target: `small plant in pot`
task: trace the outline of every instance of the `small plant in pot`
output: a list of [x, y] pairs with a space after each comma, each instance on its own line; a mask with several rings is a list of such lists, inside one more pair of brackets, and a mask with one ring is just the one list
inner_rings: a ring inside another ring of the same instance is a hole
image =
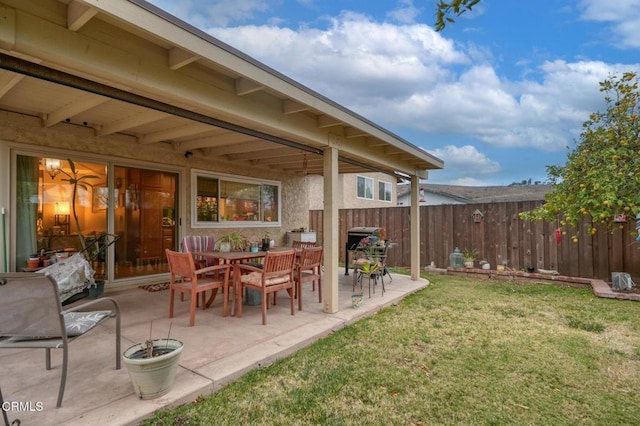
[[235, 231], [230, 234], [223, 236], [218, 240], [218, 244], [219, 250], [223, 252], [234, 251], [244, 251], [250, 244], [246, 237], [239, 232]]
[[263, 234], [261, 242], [262, 243], [261, 250], [264, 251], [268, 251], [270, 247], [270, 235], [268, 231], [265, 231]]
[[473, 268], [474, 266], [474, 262], [478, 254], [478, 250], [474, 248], [475, 249], [463, 249], [462, 252], [465, 267], [468, 268]]
[[133, 385], [136, 396], [141, 399], [151, 399], [159, 397], [169, 392], [173, 384], [177, 370], [179, 359], [184, 346], [180, 340], [168, 338], [150, 339], [134, 345], [123, 352], [123, 359]]

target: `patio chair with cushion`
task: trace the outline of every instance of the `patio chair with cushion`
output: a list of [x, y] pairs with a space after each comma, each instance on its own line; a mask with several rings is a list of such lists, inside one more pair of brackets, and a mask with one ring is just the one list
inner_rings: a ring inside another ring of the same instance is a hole
[[[191, 253], [183, 253], [166, 249], [166, 254], [169, 266], [170, 274], [170, 295], [169, 318], [173, 318], [175, 293], [188, 294], [191, 296], [190, 305], [190, 326], [195, 325], [195, 314], [198, 296], [201, 295], [202, 301], [202, 309], [208, 308], [215, 299], [218, 289], [223, 288], [223, 317], [228, 315], [229, 276], [231, 265], [225, 264], [210, 266], [197, 269]], [[206, 290], [214, 290], [208, 301], [206, 299]]]
[[296, 283], [296, 296], [298, 299], [299, 310], [302, 310], [302, 284], [309, 282], [312, 282], [312, 288], [315, 292], [316, 282], [318, 285], [318, 300], [320, 304], [322, 301], [322, 265], [323, 247], [313, 247], [311, 248], [303, 248], [298, 262], [296, 263], [294, 273], [294, 279]]
[[306, 248], [317, 247], [317, 242], [304, 241], [294, 240], [292, 243], [292, 247], [295, 249], [301, 249]]
[[[263, 267], [259, 268], [251, 265], [239, 263], [235, 265], [235, 280], [238, 285], [238, 294], [242, 295], [244, 288], [251, 288], [261, 292], [262, 299], [261, 303], [262, 307], [262, 323], [266, 325], [266, 314], [269, 294], [274, 293], [274, 304], [275, 304], [277, 292], [281, 290], [287, 290], [290, 295], [290, 303], [291, 315], [294, 315], [294, 290], [295, 283], [293, 274], [296, 255], [296, 251], [292, 249], [284, 251], [273, 251], [267, 252], [264, 258]], [[242, 297], [238, 297], [238, 317], [242, 317]]]
[[[85, 334], [110, 317], [116, 318], [115, 341], [116, 370], [121, 368], [121, 325], [119, 304], [113, 299], [106, 297], [97, 299], [63, 310], [57, 284], [51, 276], [29, 273], [0, 273], [0, 348], [15, 349], [45, 349], [45, 365], [47, 370], [51, 370], [51, 349], [63, 349], [63, 354], [61, 378], [56, 407], [61, 407], [65, 388], [68, 365], [68, 348], [70, 343], [78, 337]], [[88, 308], [106, 302], [112, 305], [110, 310], [85, 310]]]

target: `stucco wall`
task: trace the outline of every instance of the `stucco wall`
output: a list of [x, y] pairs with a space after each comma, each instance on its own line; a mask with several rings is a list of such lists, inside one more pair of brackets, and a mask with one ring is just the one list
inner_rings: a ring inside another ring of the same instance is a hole
[[[92, 128], [63, 123], [47, 128], [42, 127], [40, 118], [1, 111], [0, 116], [0, 173], [2, 183], [0, 189], [0, 206], [4, 207], [9, 215], [11, 185], [10, 180], [10, 155], [12, 150], [23, 154], [41, 156], [54, 155], [59, 158], [71, 157], [78, 160], [111, 161], [124, 166], [135, 166], [169, 170], [182, 173], [178, 196], [181, 201], [182, 235], [196, 234], [220, 236], [235, 230], [230, 228], [191, 229], [190, 182], [190, 168], [238, 175], [238, 165], [219, 161], [214, 161], [195, 152], [191, 159], [184, 158], [184, 153], [175, 151], [171, 144], [157, 144], [146, 146], [138, 144], [134, 137], [119, 134], [100, 137], [96, 137]], [[259, 240], [265, 230], [269, 231], [271, 237], [279, 244], [283, 242], [286, 231], [303, 227], [308, 228], [308, 194], [304, 177], [299, 175], [284, 175], [279, 172], [251, 168], [250, 172], [242, 175], [281, 182], [281, 213], [281, 227], [265, 228], [242, 228], [242, 233], [252, 240]], [[10, 216], [6, 216], [9, 224]]]
[[[339, 199], [338, 208], [376, 208], [395, 207], [397, 194], [396, 183], [395, 178], [384, 173], [367, 173], [365, 174], [343, 174], [339, 176]], [[307, 176], [310, 197], [309, 204], [310, 210], [319, 210], [323, 209], [323, 176]], [[374, 200], [361, 199], [357, 197], [357, 176], [365, 176], [373, 179], [374, 183]], [[382, 181], [390, 183], [392, 196], [391, 202], [378, 200], [378, 183]]]

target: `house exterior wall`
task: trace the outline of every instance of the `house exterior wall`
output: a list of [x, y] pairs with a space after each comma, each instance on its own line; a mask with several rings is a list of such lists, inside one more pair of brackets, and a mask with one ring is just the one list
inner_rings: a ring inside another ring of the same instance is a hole
[[[7, 212], [7, 241], [14, 241], [17, 236], [10, 230], [11, 216], [11, 196], [15, 187], [15, 172], [11, 172], [12, 152], [29, 155], [111, 162], [121, 165], [152, 168], [180, 173], [180, 184], [178, 190], [181, 224], [179, 231], [180, 235], [212, 235], [218, 238], [239, 228], [191, 228], [191, 169], [238, 175], [237, 168], [223, 162], [217, 162], [195, 155], [187, 160], [183, 154], [172, 149], [171, 145], [155, 145], [153, 149], [145, 149], [134, 141], [132, 137], [118, 134], [108, 136], [96, 137], [92, 128], [61, 123], [49, 128], [43, 127], [39, 118], [2, 111], [0, 116], [0, 204]], [[247, 173], [241, 176], [279, 181], [281, 185], [281, 227], [248, 227], [239, 229], [246, 237], [253, 241], [258, 241], [266, 230], [278, 245], [283, 244], [286, 231], [308, 226], [308, 191], [304, 177], [297, 175], [286, 175], [253, 168]], [[8, 243], [8, 252], [12, 245]]]
[[[361, 174], [343, 174], [339, 176], [339, 191], [340, 197], [338, 209], [351, 208], [384, 208], [396, 206], [396, 199], [397, 195], [395, 178], [383, 173], [365, 173]], [[323, 180], [322, 176], [307, 176], [307, 185], [309, 189], [309, 210], [321, 210], [324, 208], [323, 203]], [[360, 198], [357, 197], [357, 176], [365, 176], [372, 179], [374, 188], [373, 200]], [[386, 182], [390, 184], [391, 192], [391, 201], [380, 200], [378, 196], [378, 186], [379, 182]]]

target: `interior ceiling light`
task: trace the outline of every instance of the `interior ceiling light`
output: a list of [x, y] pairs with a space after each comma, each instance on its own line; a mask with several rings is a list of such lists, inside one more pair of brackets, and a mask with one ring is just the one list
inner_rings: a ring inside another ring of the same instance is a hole
[[57, 159], [49, 158], [45, 158], [44, 161], [44, 168], [46, 172], [50, 175], [51, 179], [54, 179], [56, 175], [60, 173], [61, 164], [61, 160]]

